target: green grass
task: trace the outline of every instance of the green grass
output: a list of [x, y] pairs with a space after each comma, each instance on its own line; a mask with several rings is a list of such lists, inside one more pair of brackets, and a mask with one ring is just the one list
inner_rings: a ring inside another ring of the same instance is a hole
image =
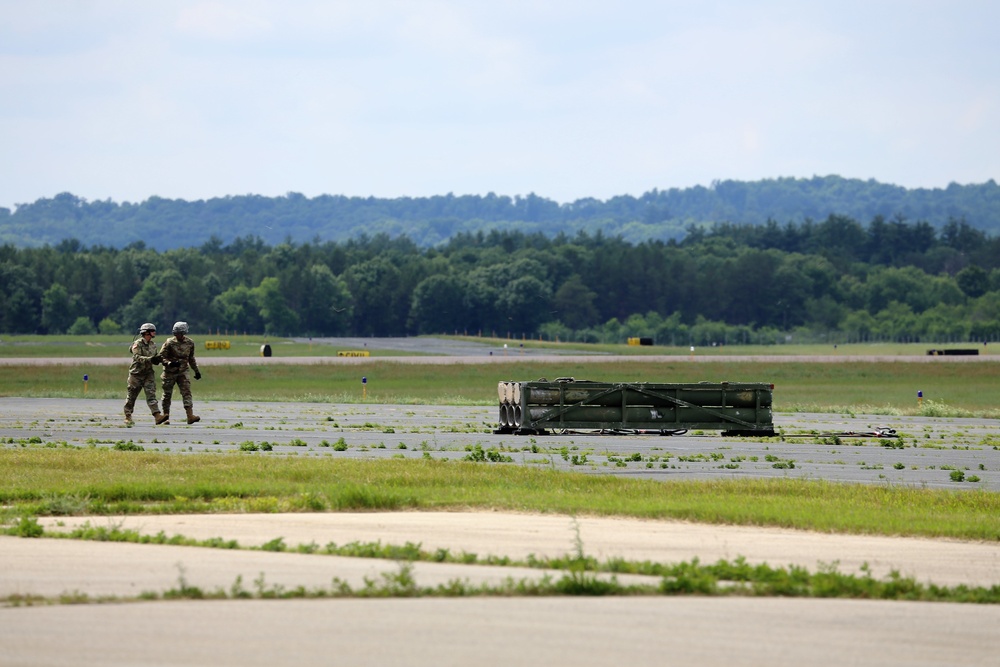
[[[204, 379], [194, 383], [195, 400], [251, 400], [353, 403], [362, 401], [361, 377], [367, 377], [364, 399], [372, 403], [463, 405], [495, 405], [497, 382], [507, 380], [523, 381], [541, 378], [574, 377], [580, 380], [652, 382], [749, 381], [774, 383], [774, 410], [778, 412], [848, 412], [904, 415], [975, 416], [1000, 419], [1000, 410], [995, 399], [1000, 366], [992, 362], [961, 363], [885, 362], [859, 363], [769, 362], [668, 362], [651, 364], [640, 359], [589, 363], [517, 361], [503, 363], [419, 365], [395, 362], [389, 357], [348, 365], [229, 365], [204, 367]], [[0, 396], [72, 398], [119, 398], [123, 397], [128, 360], [123, 360], [121, 367], [80, 364], [40, 367], [26, 365], [0, 366]], [[924, 403], [918, 403], [916, 391], [923, 391]], [[85, 389], [82, 377], [89, 376]]]
[[[130, 357], [129, 348], [135, 337], [128, 335], [104, 335], [97, 334], [85, 336], [59, 335], [3, 335], [0, 339], [0, 358], [37, 358], [44, 357], [67, 358], [105, 358], [120, 357], [128, 361]], [[341, 347], [326, 344], [300, 343], [287, 339], [255, 335], [193, 334], [198, 346], [196, 355], [224, 358], [261, 356], [261, 349], [264, 344], [270, 345], [275, 356], [327, 356], [336, 357], [340, 351], [352, 351], [363, 350], [367, 348]], [[371, 349], [370, 356], [377, 357], [411, 355], [415, 353]], [[231, 348], [206, 350], [205, 345], [206, 341], [229, 341]], [[167, 332], [157, 334], [156, 343], [161, 344], [170, 336]]]
[[664, 482], [490, 464], [425, 460], [389, 460], [373, 461], [263, 457], [235, 453], [178, 455], [96, 448], [79, 450], [0, 449], [0, 500], [7, 518], [27, 515], [225, 512], [307, 512], [312, 511], [486, 509], [578, 515], [621, 516], [743, 525], [764, 525], [842, 533], [904, 535], [1000, 541], [1000, 494], [975, 490], [959, 492], [871, 485], [851, 485], [799, 480], [744, 480]]
[[[162, 592], [144, 591], [135, 596], [93, 596], [77, 591], [51, 598], [35, 595], [14, 594], [1, 601], [12, 607], [58, 604], [77, 604], [164, 600], [210, 600], [439, 597], [644, 596], [671, 595], [833, 598], [991, 604], [1000, 603], [1000, 586], [941, 586], [923, 583], [894, 571], [883, 579], [875, 579], [867, 569], [858, 574], [846, 574], [829, 567], [812, 574], [803, 567], [773, 567], [767, 564], [751, 564], [739, 558], [733, 561], [721, 560], [713, 564], [701, 564], [697, 559], [656, 567], [659, 583], [621, 584], [615, 571], [609, 576], [601, 576], [576, 560], [557, 577], [547, 574], [539, 578], [506, 579], [498, 584], [472, 584], [466, 579], [453, 579], [435, 586], [418, 586], [411, 560], [400, 561], [397, 572], [381, 572], [380, 578], [367, 577], [357, 589], [338, 577], [333, 578], [329, 587], [287, 586], [268, 582], [262, 572], [248, 587], [240, 574], [228, 588], [205, 589], [190, 584], [182, 567], [176, 586]], [[618, 560], [614, 565], [632, 565]]]

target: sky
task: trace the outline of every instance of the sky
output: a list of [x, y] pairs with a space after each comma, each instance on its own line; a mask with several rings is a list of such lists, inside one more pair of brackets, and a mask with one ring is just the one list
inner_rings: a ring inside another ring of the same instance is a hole
[[9, 208], [67, 191], [86, 199], [140, 202], [153, 196], [191, 200], [237, 195], [326, 194], [396, 198], [456, 194], [524, 196], [531, 193], [563, 203], [738, 180], [840, 175], [915, 188], [980, 183], [1000, 177], [1000, 3], [990, 0], [606, 0], [350, 0], [172, 0], [166, 3], [125, 0], [0, 0], [0, 206]]

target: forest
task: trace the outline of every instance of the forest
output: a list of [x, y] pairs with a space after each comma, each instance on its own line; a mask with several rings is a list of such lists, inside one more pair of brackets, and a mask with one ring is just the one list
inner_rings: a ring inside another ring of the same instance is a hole
[[534, 194], [513, 197], [493, 194], [387, 198], [322, 195], [310, 198], [296, 192], [277, 197], [242, 195], [190, 201], [152, 197], [142, 202], [88, 201], [69, 192], [0, 210], [0, 242], [20, 247], [40, 247], [74, 239], [88, 247], [97, 245], [122, 248], [138, 242], [161, 251], [202, 245], [215, 238], [227, 245], [251, 235], [274, 247], [283, 243], [344, 242], [364, 234], [405, 237], [421, 248], [441, 246], [457, 235], [497, 230], [549, 236], [600, 233], [636, 244], [648, 241], [682, 241], [690, 228], [705, 229], [719, 223], [760, 226], [770, 223], [821, 221], [834, 214], [866, 222], [879, 217], [923, 221], [939, 232], [952, 220], [965, 221], [974, 228], [995, 235], [1000, 234], [1000, 187], [994, 181], [965, 185], [952, 184], [942, 189], [908, 189], [875, 181], [826, 176], [809, 178], [779, 178], [752, 182], [720, 181], [704, 186], [649, 191], [640, 196], [622, 195], [603, 200], [587, 198], [561, 204]]
[[598, 231], [548, 235], [517, 230], [458, 233], [445, 242], [428, 248], [406, 237], [377, 233], [343, 241], [283, 242], [272, 244], [250, 235], [227, 242], [215, 236], [199, 246], [157, 250], [137, 241], [121, 248], [86, 244], [74, 239], [38, 247], [0, 246], [0, 333], [131, 333], [141, 322], [152, 321], [165, 330], [176, 320], [189, 321], [193, 332], [264, 333], [279, 336], [394, 336], [442, 333], [621, 343], [631, 336], [650, 337], [664, 346], [754, 343], [886, 341], [1000, 341], [1000, 238], [953, 218], [939, 229], [927, 222], [877, 216], [864, 224], [846, 215], [830, 215], [819, 222], [691, 226], [682, 240], [647, 240], [636, 243]]

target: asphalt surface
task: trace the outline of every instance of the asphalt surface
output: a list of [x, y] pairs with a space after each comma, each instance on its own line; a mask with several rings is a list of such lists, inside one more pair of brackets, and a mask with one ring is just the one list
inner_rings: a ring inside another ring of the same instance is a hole
[[[719, 363], [764, 362], [776, 364], [810, 362], [833, 363], [884, 363], [888, 362], [942, 364], [999, 363], [1000, 356], [936, 357], [917, 355], [904, 356], [894, 355], [827, 355], [793, 356], [731, 355], [610, 355], [580, 354], [573, 351], [558, 353], [546, 350], [516, 351], [504, 351], [498, 348], [494, 353], [453, 354], [436, 356], [420, 355], [401, 355], [368, 357], [346, 356], [240, 356], [212, 357], [204, 354], [197, 359], [200, 366], [243, 365], [356, 365], [373, 363], [429, 365], [484, 364], [517, 363], [528, 358], [536, 362], [592, 363], [597, 362], [690, 363]], [[112, 366], [127, 367], [120, 357], [52, 357], [44, 358], [0, 357], [0, 366], [49, 366], [72, 365]]]
[[[510, 460], [509, 464], [570, 470], [585, 473], [656, 479], [797, 478], [963, 490], [977, 489], [1000, 490], [1000, 437], [995, 420], [977, 419], [793, 413], [775, 414], [775, 427], [784, 439], [722, 437], [718, 431], [692, 432], [681, 436], [598, 434], [583, 432], [529, 436], [497, 434], [499, 414], [495, 407], [201, 401], [195, 407], [203, 421], [188, 427], [181, 414], [168, 425], [155, 426], [140, 402], [135, 413], [136, 425], [128, 429], [122, 424], [121, 399], [34, 399], [0, 398], [0, 439], [8, 446], [110, 446], [128, 442], [152, 450], [175, 452], [222, 452], [254, 449], [259, 456], [292, 455], [343, 458], [409, 458], [464, 459], [477, 447]], [[873, 434], [894, 431], [897, 437], [879, 437]]]
[[[759, 355], [734, 355], [725, 353], [726, 347], [710, 347], [698, 348], [682, 354], [664, 355], [621, 355], [548, 345], [538, 348], [532, 340], [485, 341], [459, 340], [421, 336], [417, 337], [385, 337], [289, 338], [288, 342], [312, 345], [317, 352], [323, 351], [327, 353], [314, 356], [289, 356], [283, 354], [284, 340], [267, 343], [273, 355], [265, 358], [258, 353], [248, 356], [212, 357], [210, 352], [200, 352], [199, 365], [287, 365], [310, 364], [353, 365], [376, 361], [407, 364], [511, 363], [527, 359], [534, 361], [560, 361], [573, 363], [635, 361], [654, 363], [750, 362], [789, 363], [806, 361], [831, 363], [854, 362], [868, 363], [881, 362], [933, 363], [961, 364], [987, 362], [1000, 362], [1000, 346], [977, 346], [978, 355], [906, 355], [850, 354], [850, 348], [831, 347], [829, 354], [807, 356], [787, 354]], [[121, 358], [121, 346], [97, 345], [108, 347], [109, 355], [105, 357], [58, 357], [52, 358], [0, 357], [0, 365], [76, 365], [83, 361], [94, 366], [127, 365]], [[333, 351], [365, 351], [376, 353], [374, 357], [331, 356]], [[196, 336], [198, 343], [216, 337]], [[392, 352], [391, 356], [377, 354], [384, 351]], [[29, 346], [33, 343], [15, 343], [19, 346]]]
[[[609, 665], [994, 665], [1000, 646], [1000, 606], [833, 600], [678, 597], [568, 598], [465, 598], [182, 601], [0, 607], [0, 665], [459, 665]], [[156, 426], [142, 412], [131, 429], [120, 423], [121, 400], [0, 398], [0, 437], [4, 447], [113, 446], [121, 441], [173, 453], [237, 451], [255, 444], [254, 456], [465, 458], [476, 445], [511, 458], [509, 462], [482, 465], [525, 465], [663, 480], [775, 476], [967, 490], [1000, 488], [996, 422], [988, 420], [789, 414], [774, 416], [784, 439], [730, 439], [711, 433], [667, 437], [578, 434], [534, 436], [495, 435], [496, 409], [474, 407], [196, 402], [202, 423]], [[855, 573], [864, 565], [877, 577], [892, 571], [942, 585], [1000, 585], [1000, 551], [995, 543], [824, 535], [803, 532], [664, 522], [492, 513], [452, 512], [283, 515], [148, 516], [98, 520], [148, 533], [237, 540], [241, 546], [260, 545], [280, 537], [287, 545], [361, 542], [418, 543], [425, 549], [516, 557], [571, 554], [579, 543], [589, 555], [659, 561], [735, 559]], [[336, 578], [356, 587], [401, 572], [397, 562], [283, 552], [249, 551], [0, 537], [0, 595], [76, 596], [133, 598], [187, 584], [208, 591], [257, 586], [323, 588]], [[412, 572], [420, 586], [467, 580], [470, 585], [544, 576], [535, 570], [418, 562]], [[71, 528], [81, 519], [45, 519], [50, 529]], [[902, 438], [865, 437], [889, 427]]]

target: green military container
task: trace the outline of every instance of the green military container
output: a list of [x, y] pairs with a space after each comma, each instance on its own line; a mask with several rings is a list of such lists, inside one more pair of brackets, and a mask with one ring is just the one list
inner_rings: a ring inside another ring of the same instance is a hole
[[764, 383], [732, 382], [708, 383], [644, 383], [576, 381], [572, 378], [559, 378], [554, 381], [502, 382], [498, 384], [499, 410], [499, 427], [495, 433], [538, 434], [576, 430], [608, 432], [679, 434], [691, 429], [723, 431], [723, 435], [774, 436], [772, 413], [773, 384]]

